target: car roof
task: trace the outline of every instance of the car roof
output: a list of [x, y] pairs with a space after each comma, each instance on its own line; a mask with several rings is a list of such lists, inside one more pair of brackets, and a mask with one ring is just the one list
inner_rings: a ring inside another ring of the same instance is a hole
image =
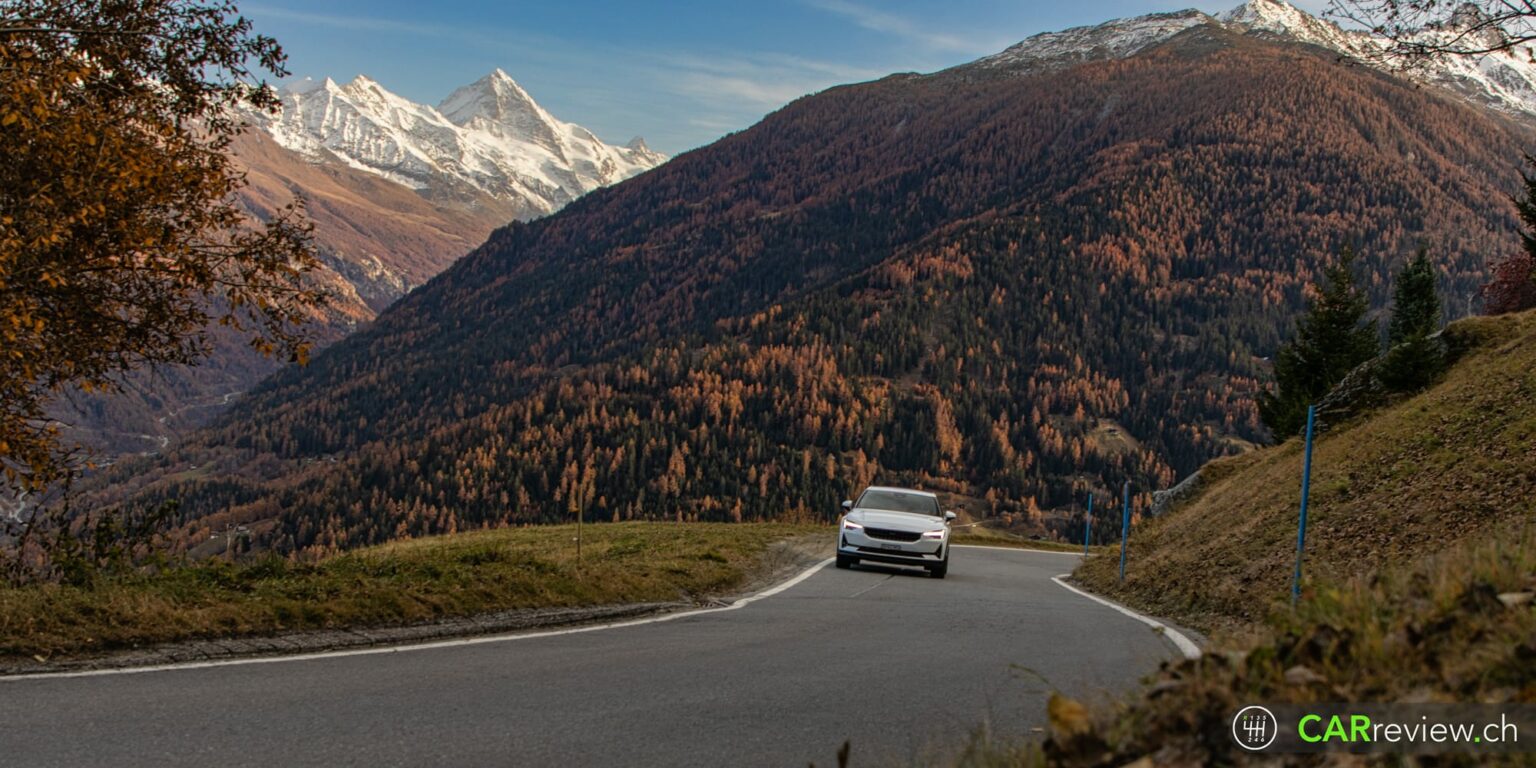
[[869, 486], [865, 491], [882, 491], [924, 496], [937, 498], [936, 494], [929, 492], [898, 487], [878, 486]]

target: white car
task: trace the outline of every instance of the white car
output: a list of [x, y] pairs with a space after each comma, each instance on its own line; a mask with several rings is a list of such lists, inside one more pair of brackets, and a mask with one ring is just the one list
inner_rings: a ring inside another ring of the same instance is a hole
[[860, 560], [926, 568], [935, 578], [944, 578], [948, 570], [950, 524], [956, 517], [955, 513], [941, 510], [938, 499], [933, 493], [892, 487], [869, 487], [860, 495], [858, 501], [844, 501], [842, 505], [845, 513], [839, 522], [839, 535], [836, 557], [837, 568], [849, 568]]

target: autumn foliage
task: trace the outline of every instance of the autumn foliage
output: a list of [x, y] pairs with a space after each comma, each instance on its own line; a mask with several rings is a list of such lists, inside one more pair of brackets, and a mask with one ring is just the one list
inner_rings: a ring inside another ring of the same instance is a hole
[[[1494, 315], [1509, 313], [1536, 307], [1536, 177], [1523, 173], [1524, 193], [1515, 203], [1518, 215], [1525, 228], [1521, 235], [1522, 251], [1503, 258], [1492, 266], [1492, 279], [1481, 290], [1487, 313]], [[1536, 166], [1536, 158], [1526, 155], [1526, 165]]]
[[249, 333], [253, 346], [302, 359], [306, 343], [295, 327], [319, 297], [302, 280], [314, 260], [301, 212], [289, 207], [263, 222], [251, 222], [234, 201], [242, 181], [225, 150], [239, 127], [230, 108], [242, 103], [268, 107], [274, 96], [257, 82], [255, 71], [281, 73], [282, 53], [271, 39], [256, 35], [230, 4], [175, 0], [68, 2], [0, 1], [0, 225], [0, 465], [10, 486], [38, 490], [69, 472], [42, 412], [50, 396], [68, 387], [111, 388], [120, 373], [151, 364], [195, 361], [203, 351], [203, 328], [214, 319]]
[[1487, 313], [1493, 315], [1515, 312], [1536, 307], [1536, 262], [1529, 254], [1521, 253], [1507, 257], [1492, 267], [1492, 280], [1481, 289]]
[[1185, 35], [1149, 54], [1036, 75], [963, 68], [929, 77], [901, 75], [801, 99], [746, 130], [626, 183], [588, 195], [551, 218], [501, 229], [482, 247], [303, 369], [277, 375], [218, 422], [162, 456], [116, 468], [99, 500], [179, 498], [188, 541], [232, 521], [248, 525], [280, 552], [320, 552], [401, 537], [518, 523], [569, 521], [577, 505], [593, 520], [829, 518], [852, 492], [869, 481], [909, 483], [970, 496], [982, 511], [1048, 526], [1094, 491], [1106, 497], [1130, 479], [1143, 509], [1148, 491], [1264, 437], [1254, 402], [1273, 356], [1326, 261], [1346, 242], [1359, 243], [1361, 290], [1374, 307], [1386, 304], [1392, 264], [1426, 238], [1437, 248], [1451, 295], [1469, 295], [1484, 281], [1485, 244], [1515, 237], [1513, 159], [1530, 136], [1473, 108], [1301, 49], [1207, 29]]

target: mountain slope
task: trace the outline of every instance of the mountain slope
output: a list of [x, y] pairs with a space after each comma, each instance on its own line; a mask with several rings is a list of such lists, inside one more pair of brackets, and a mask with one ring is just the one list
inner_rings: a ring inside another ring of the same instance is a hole
[[[444, 112], [400, 98], [363, 76], [344, 86], [304, 81], [285, 88], [281, 116], [250, 115], [255, 127], [237, 140], [232, 150], [248, 175], [241, 201], [258, 217], [269, 215], [300, 195], [306, 199], [321, 263], [314, 278], [334, 295], [330, 306], [319, 315], [313, 333], [319, 345], [333, 343], [482, 242], [496, 226], [549, 213], [590, 190], [634, 175], [667, 159], [636, 140], [630, 148], [605, 145], [584, 128], [554, 119], [501, 69], [457, 90], [442, 103]], [[121, 395], [68, 397], [54, 412], [68, 439], [82, 442], [106, 457], [158, 450], [176, 436], [206, 420], [282, 365], [252, 352], [241, 337], [214, 328], [207, 361], [195, 367], [174, 366], [126, 377]]]
[[[241, 192], [243, 205], [261, 217], [289, 203], [298, 189], [305, 196], [321, 264], [314, 277], [334, 297], [310, 329], [318, 345], [328, 345], [372, 319], [379, 311], [459, 258], [514, 215], [514, 208], [480, 193], [471, 204], [438, 203], [394, 182], [337, 162], [312, 162], [274, 143], [266, 134], [255, 130], [238, 138], [232, 150], [247, 173], [248, 186]], [[104, 457], [159, 450], [173, 438], [200, 424], [282, 366], [280, 361], [266, 358], [248, 348], [243, 337], [213, 327], [208, 360], [197, 366], [169, 366], [124, 377], [122, 394], [68, 397], [52, 414], [66, 428], [63, 437], [86, 444]]]
[[247, 206], [259, 214], [277, 209], [292, 199], [296, 189], [304, 196], [324, 267], [342, 277], [333, 287], [342, 306], [364, 305], [373, 312], [348, 311], [365, 321], [478, 245], [490, 232], [514, 218], [516, 208], [483, 194], [461, 201], [434, 201], [414, 190], [379, 176], [347, 166], [338, 161], [314, 162], [282, 147], [261, 131], [252, 131], [240, 138], [234, 152], [247, 171], [248, 186], [241, 192]]
[[599, 519], [828, 517], [850, 490], [877, 477], [972, 494], [982, 513], [1011, 513], [1045, 526], [1091, 491], [1106, 495], [1130, 478], [1140, 493], [1263, 437], [1252, 402], [1266, 365], [1323, 261], [1348, 241], [1364, 253], [1365, 285], [1381, 301], [1389, 269], [1422, 239], [1431, 243], [1456, 309], [1482, 279], [1489, 244], [1516, 242], [1510, 195], [1528, 126], [1307, 47], [1204, 22], [1130, 56], [1033, 71], [979, 64], [928, 76], [902, 75], [800, 99], [757, 125], [628, 183], [591, 193], [551, 218], [512, 226], [304, 369], [279, 374], [224, 419], [148, 465], [138, 465], [100, 499], [182, 497], [188, 537], [235, 520], [281, 551], [320, 550], [467, 527], [567, 519], [580, 506]]

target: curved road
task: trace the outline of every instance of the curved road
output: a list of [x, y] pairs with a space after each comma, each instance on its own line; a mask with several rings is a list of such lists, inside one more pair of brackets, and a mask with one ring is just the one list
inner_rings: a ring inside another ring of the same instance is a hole
[[940, 581], [900, 569], [818, 570], [789, 588], [739, 608], [609, 629], [436, 646], [417, 650], [78, 677], [0, 679], [0, 762], [7, 766], [254, 765], [488, 765], [829, 766], [844, 739], [852, 739], [853, 765], [924, 764], [953, 753], [983, 721], [1003, 734], [1022, 735], [1041, 725], [1050, 689], [1088, 698], [1124, 689], [1179, 651], [1147, 625], [1052, 582], [1050, 577], [1070, 570], [1077, 558], [1056, 553], [957, 548], [949, 578]]

